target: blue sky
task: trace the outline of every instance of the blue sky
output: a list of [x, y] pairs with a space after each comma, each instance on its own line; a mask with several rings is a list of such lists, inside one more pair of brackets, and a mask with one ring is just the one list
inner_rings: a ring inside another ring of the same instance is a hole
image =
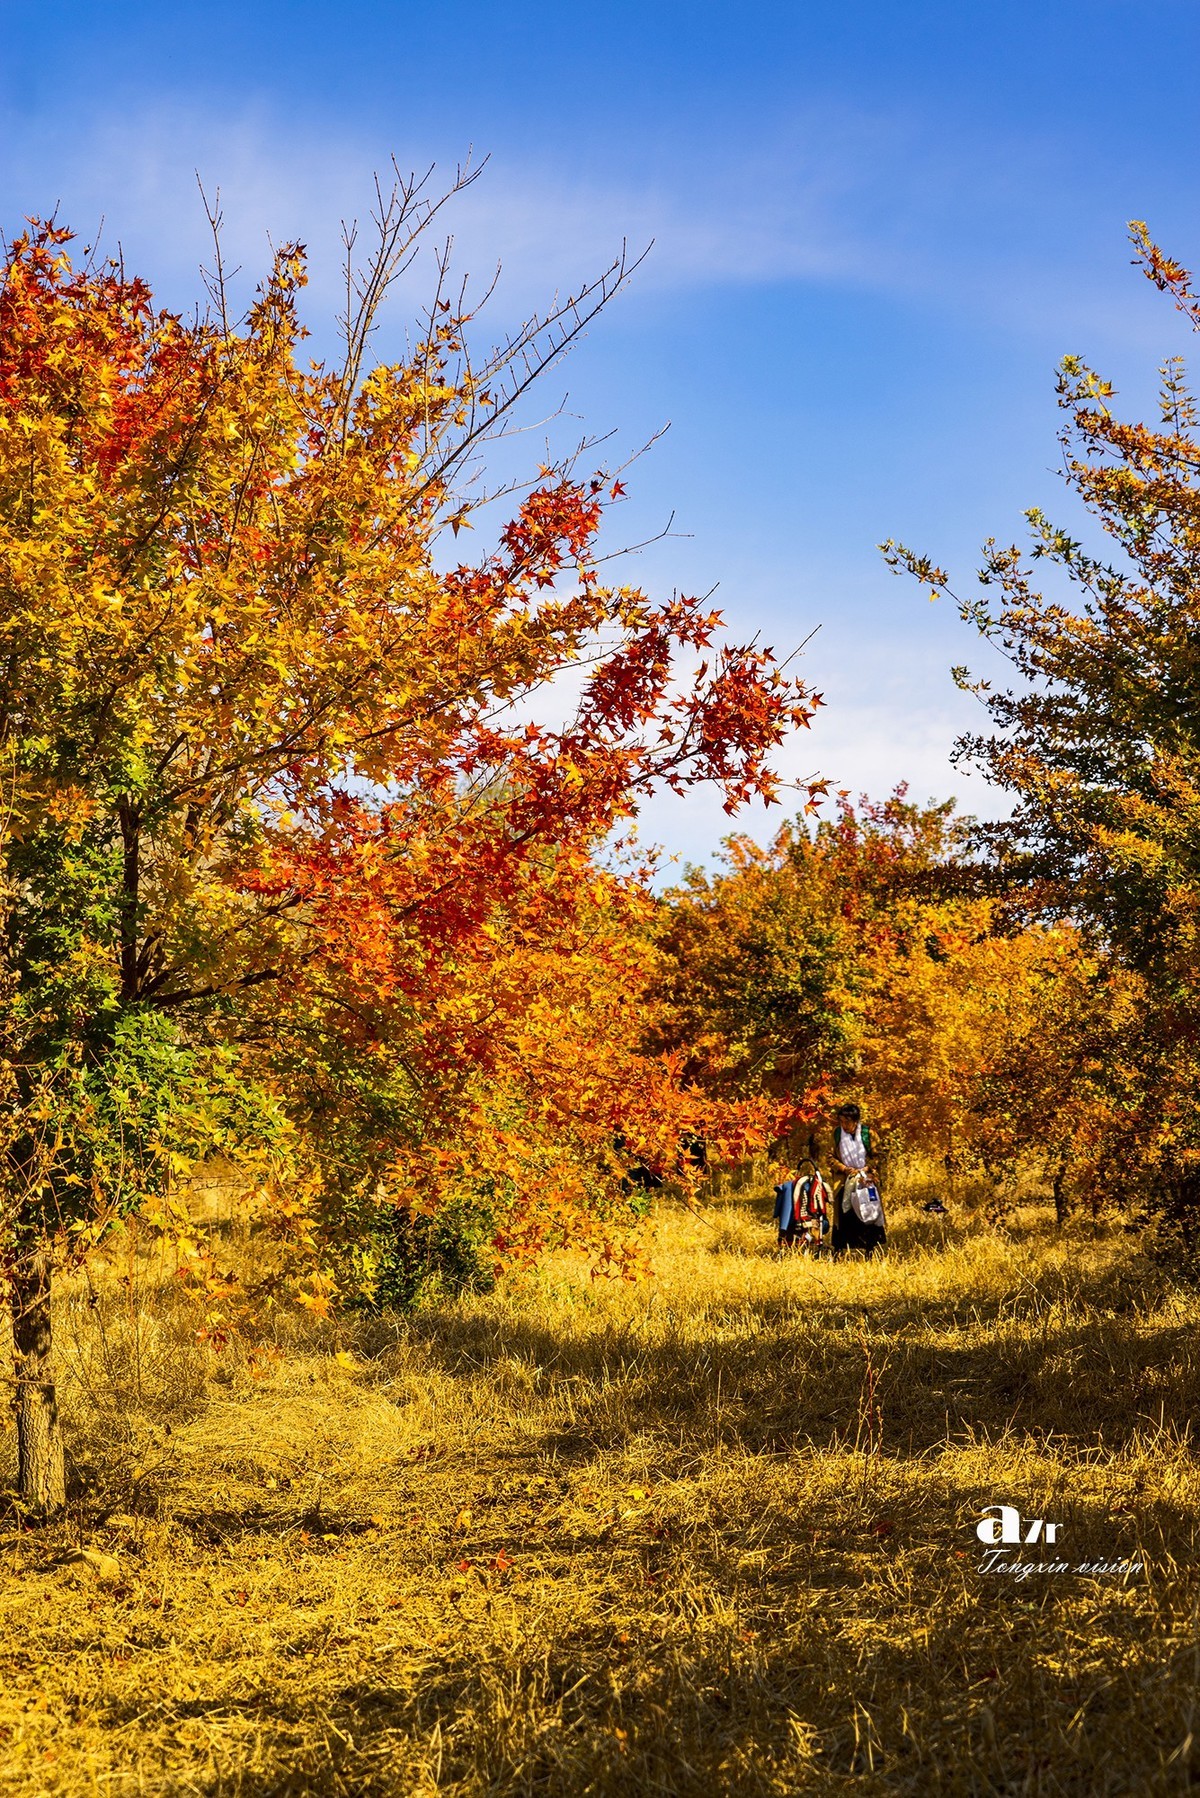
[[[816, 626], [803, 671], [829, 702], [785, 766], [879, 794], [906, 777], [919, 797], [956, 793], [970, 809], [994, 813], [1004, 802], [948, 763], [953, 737], [977, 715], [950, 682], [949, 665], [981, 658], [957, 616], [887, 574], [873, 546], [895, 535], [969, 575], [984, 536], [1012, 537], [1030, 503], [1072, 517], [1057, 477], [1053, 369], [1062, 353], [1079, 350], [1116, 381], [1130, 410], [1147, 404], [1158, 360], [1187, 346], [1179, 320], [1130, 266], [1124, 221], [1140, 215], [1181, 260], [1200, 260], [1200, 4], [1195, 0], [1062, 0], [939, 3], [643, 4], [339, 4], [81, 5], [0, 1], [0, 223], [55, 206], [86, 235], [104, 214], [106, 235], [173, 305], [193, 300], [207, 236], [192, 173], [221, 188], [230, 248], [250, 279], [264, 265], [267, 237], [302, 236], [314, 257], [309, 316], [317, 345], [331, 340], [340, 219], [367, 210], [374, 167], [455, 163], [470, 147], [492, 160], [453, 218], [458, 266], [481, 274], [504, 262], [495, 326], [600, 268], [623, 238], [656, 244], [641, 273], [551, 384], [571, 397], [561, 433], [618, 431], [616, 454], [672, 427], [634, 471], [619, 531], [633, 542], [675, 516], [675, 532], [629, 568], [650, 588], [717, 589], [732, 630], [789, 649]], [[702, 858], [728, 825], [711, 796], [655, 801], [645, 826], [674, 852]], [[389, 330], [402, 342], [406, 296], [398, 296]], [[744, 825], [761, 836], [771, 823], [752, 811]]]

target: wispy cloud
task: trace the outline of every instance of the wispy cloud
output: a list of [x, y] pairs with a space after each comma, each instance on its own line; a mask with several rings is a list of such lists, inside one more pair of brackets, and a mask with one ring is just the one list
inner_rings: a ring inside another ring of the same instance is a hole
[[[412, 143], [367, 142], [350, 128], [329, 132], [289, 125], [265, 109], [244, 107], [220, 115], [184, 104], [159, 104], [117, 116], [100, 112], [78, 124], [73, 135], [62, 134], [55, 119], [40, 115], [8, 126], [2, 155], [9, 198], [44, 205], [57, 195], [81, 206], [111, 209], [115, 201], [132, 229], [152, 231], [168, 256], [188, 252], [204, 239], [203, 217], [190, 203], [194, 170], [226, 192], [229, 229], [235, 235], [259, 243], [268, 227], [277, 234], [304, 227], [334, 225], [347, 210], [368, 203], [372, 173], [394, 155], [418, 168], [432, 160], [428, 145], [415, 152]], [[583, 238], [604, 235], [618, 215], [635, 226], [659, 217], [658, 203], [632, 187], [623, 197], [620, 182], [609, 185], [525, 170], [511, 161], [463, 206], [472, 231], [486, 238], [497, 225], [523, 252], [557, 242], [568, 250]], [[716, 239], [706, 237], [687, 254], [707, 257]], [[441, 165], [451, 169], [455, 157], [442, 146]]]
[[[1068, 179], [1062, 146], [1051, 140], [943, 142], [927, 120], [811, 104], [763, 125], [731, 158], [727, 138], [708, 148], [698, 130], [669, 152], [633, 143], [596, 174], [502, 152], [448, 215], [459, 268], [485, 281], [503, 263], [502, 310], [522, 313], [597, 271], [622, 243], [655, 246], [637, 280], [643, 297], [683, 289], [785, 282], [831, 283], [989, 317], [1003, 328], [1138, 342], [1160, 334], [1135, 282], [1124, 274], [1117, 201], [1104, 281], [1095, 280], [1097, 252], [1030, 205], [1041, 187]], [[216, 110], [162, 101], [139, 110], [78, 116], [72, 135], [50, 113], [10, 120], [0, 152], [7, 229], [25, 212], [60, 207], [86, 233], [105, 215], [108, 232], [159, 284], [192, 296], [197, 264], [208, 255], [208, 229], [194, 184], [197, 170], [210, 191], [221, 188], [227, 251], [251, 278], [261, 271], [273, 241], [298, 238], [310, 244], [314, 309], [332, 312], [338, 300], [340, 221], [369, 209], [374, 175], [394, 152], [404, 167], [440, 160], [438, 179], [448, 177], [462, 145], [375, 141], [347, 125], [289, 120], [267, 105]]]
[[[635, 251], [654, 243], [638, 282], [641, 292], [711, 284], [880, 279], [896, 256], [855, 224], [855, 194], [878, 147], [882, 127], [861, 119], [815, 117], [763, 145], [747, 147], [735, 164], [685, 154], [652, 170], [617, 165], [589, 176], [504, 155], [455, 204], [450, 218], [459, 266], [484, 279], [502, 262], [508, 302], [525, 306], [545, 297], [548, 283], [569, 285], [592, 273], [625, 241]], [[170, 281], [189, 278], [209, 250], [207, 225], [194, 184], [197, 171], [210, 192], [221, 189], [227, 251], [251, 273], [261, 268], [271, 240], [299, 238], [311, 245], [316, 298], [336, 296], [341, 220], [369, 210], [374, 175], [394, 152], [403, 167], [428, 163], [429, 148], [366, 142], [351, 130], [298, 129], [265, 110], [240, 110], [221, 116], [187, 106], [162, 105], [117, 117], [100, 113], [65, 138], [56, 120], [34, 119], [8, 132], [0, 153], [9, 229], [20, 214], [54, 206], [87, 233], [105, 216], [108, 235]], [[450, 178], [453, 151], [433, 179]]]

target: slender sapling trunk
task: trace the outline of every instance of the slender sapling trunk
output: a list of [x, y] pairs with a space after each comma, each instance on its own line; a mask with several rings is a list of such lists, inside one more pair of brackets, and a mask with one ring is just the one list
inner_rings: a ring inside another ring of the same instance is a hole
[[1067, 1201], [1064, 1188], [1065, 1164], [1060, 1164], [1055, 1167], [1052, 1179], [1052, 1187], [1055, 1209], [1056, 1226], [1061, 1229], [1067, 1218]]
[[11, 1302], [15, 1368], [18, 1463], [18, 1488], [21, 1501], [33, 1513], [46, 1519], [57, 1515], [65, 1506], [65, 1461], [52, 1368], [51, 1261], [50, 1244], [43, 1239], [16, 1261], [11, 1276]]

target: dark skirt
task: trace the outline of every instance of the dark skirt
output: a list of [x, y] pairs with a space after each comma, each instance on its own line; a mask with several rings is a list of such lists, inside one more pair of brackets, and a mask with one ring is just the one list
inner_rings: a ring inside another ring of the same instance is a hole
[[853, 1210], [843, 1210], [842, 1202], [845, 1186], [844, 1180], [836, 1187], [834, 1211], [835, 1215], [832, 1243], [834, 1256], [851, 1251], [869, 1256], [886, 1246], [886, 1229], [884, 1223], [865, 1224]]

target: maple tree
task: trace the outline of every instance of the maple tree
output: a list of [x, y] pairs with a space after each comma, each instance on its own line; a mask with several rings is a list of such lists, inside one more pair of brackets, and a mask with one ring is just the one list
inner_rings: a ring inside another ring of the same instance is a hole
[[[1094, 952], [1120, 967], [1123, 993], [1138, 990], [1137, 1008], [1121, 1003], [1128, 1028], [1117, 1052], [1105, 1147], [1111, 1164], [1131, 1167], [1160, 1214], [1171, 1213], [1194, 1248], [1200, 1214], [1200, 1145], [1195, 1098], [1200, 1071], [1200, 990], [1196, 978], [1200, 900], [1200, 724], [1194, 703], [1200, 631], [1198, 537], [1200, 454], [1196, 403], [1180, 358], [1163, 366], [1158, 423], [1126, 423], [1114, 411], [1114, 388], [1078, 357], [1068, 357], [1059, 374], [1065, 480], [1109, 541], [1093, 551], [1037, 510], [1029, 512], [1032, 549], [988, 543], [979, 595], [959, 599], [961, 614], [1012, 663], [1014, 683], [998, 691], [958, 669], [959, 682], [984, 699], [993, 729], [964, 738], [959, 749], [1015, 800], [1012, 817], [984, 834], [1009, 877], [1037, 891], [1044, 908], [1084, 929]], [[1133, 222], [1131, 236], [1143, 272], [1200, 329], [1200, 303], [1187, 270], [1160, 252], [1143, 223]], [[946, 575], [930, 559], [889, 543], [884, 553], [936, 593], [951, 591]], [[1066, 598], [1041, 591], [1039, 565], [1064, 580]]]
[[999, 1186], [1017, 1166], [1038, 1170], [1052, 1183], [1061, 1222], [1072, 1197], [1094, 1196], [1107, 1157], [1107, 1130], [1115, 1119], [1123, 1040], [1137, 1019], [1135, 994], [1103, 957], [1087, 953], [1078, 931], [1067, 922], [1014, 921], [1007, 895], [958, 893], [898, 907], [895, 935], [878, 939], [868, 1021], [861, 1040], [858, 1078], [864, 1092], [902, 1141], [935, 1153], [945, 1166], [952, 1196], [959, 1173], [978, 1169], [989, 1177], [1003, 1209]]
[[808, 1150], [810, 1133], [836, 1090], [853, 1091], [892, 1145], [923, 1150], [942, 1160], [952, 1183], [957, 1172], [981, 1168], [997, 1177], [1018, 1162], [1042, 1166], [1064, 1214], [1071, 1198], [1093, 1194], [1137, 1085], [1125, 1044], [1136, 1022], [1140, 988], [1063, 921], [1047, 920], [976, 854], [973, 826], [948, 803], [917, 806], [901, 788], [884, 802], [852, 804], [843, 792], [833, 818], [787, 824], [765, 850], [744, 837], [729, 839], [724, 870], [691, 870], [683, 887], [668, 896], [662, 943], [668, 962], [661, 1015], [662, 1040], [685, 1048], [693, 1077], [711, 1092], [772, 1095], [792, 1130], [777, 1152], [790, 1163]]
[[[38, 223], [9, 246], [0, 287], [0, 755], [3, 789], [5, 1251], [14, 1311], [22, 1496], [45, 1512], [62, 1504], [63, 1468], [51, 1372], [50, 1269], [215, 1147], [289, 1170], [314, 1230], [348, 1198], [318, 1140], [342, 1109], [361, 1131], [348, 1183], [363, 1204], [393, 1175], [392, 1198], [431, 1207], [447, 1189], [443, 1133], [481, 1110], [485, 1074], [492, 1122], [471, 1137], [472, 1178], [509, 1181], [508, 1235], [519, 1239], [532, 1197], [502, 1119], [536, 1117], [553, 1070], [528, 1047], [539, 987], [538, 936], [554, 909], [578, 921], [579, 890], [605, 888], [593, 852], [652, 784], [715, 780], [730, 806], [776, 793], [770, 754], [815, 702], [760, 646], [721, 642], [719, 614], [682, 595], [660, 603], [599, 578], [596, 537], [621, 483], [566, 462], [537, 473], [485, 555], [439, 569], [435, 548], [472, 521], [471, 462], [532, 382], [626, 279], [625, 263], [474, 361], [467, 312], [437, 292], [415, 348], [402, 363], [371, 365], [368, 350], [380, 303], [440, 204], [404, 182], [379, 202], [377, 246], [358, 277], [348, 261], [344, 356], [331, 366], [301, 360], [304, 251], [283, 247], [244, 318], [231, 321], [219, 261], [208, 310], [189, 320], [156, 308], [147, 286], [110, 261], [72, 263], [65, 229]], [[528, 721], [528, 701], [564, 670], [584, 670], [575, 715], [555, 727]], [[630, 1074], [630, 1110], [651, 1116], [677, 1071], [645, 1062]], [[538, 1193], [586, 1210], [594, 1193], [548, 1168]], [[620, 1120], [609, 1090], [589, 1131], [594, 1162]], [[287, 1082], [305, 1056], [314, 1076], [298, 1093]], [[483, 1027], [483, 1002], [508, 1026]]]
[[640, 867], [601, 867], [585, 846], [557, 845], [549, 855], [525, 859], [518, 880], [450, 954], [429, 949], [426, 919], [369, 937], [373, 960], [348, 968], [333, 933], [292, 991], [290, 1008], [272, 1023], [270, 1057], [320, 1161], [321, 1240], [341, 1243], [369, 1298], [390, 1278], [408, 1279], [402, 1251], [425, 1234], [419, 1220], [444, 1220], [448, 1209], [479, 1250], [501, 1262], [530, 1258], [547, 1246], [582, 1242], [614, 1268], [629, 1258], [620, 1226], [632, 1213], [623, 1178], [632, 1165], [693, 1185], [698, 1173], [679, 1152], [684, 1142], [703, 1138], [714, 1155], [737, 1160], [763, 1143], [771, 1127], [770, 1106], [712, 1101], [685, 1079], [682, 1055], [646, 1052], [661, 1003], [661, 957], [651, 935], [657, 905]]
[[857, 1027], [853, 1008], [858, 985], [849, 931], [835, 883], [827, 879], [828, 830], [819, 833], [815, 844], [801, 823], [785, 825], [765, 850], [743, 834], [726, 840], [718, 869], [688, 868], [683, 884], [666, 896], [660, 937], [666, 960], [661, 1027], [663, 1046], [687, 1052], [692, 1078], [712, 1093], [785, 1092], [795, 1079], [820, 1081], [826, 1070], [842, 1067], [851, 1055]]
[[783, 826], [766, 850], [742, 835], [727, 840], [722, 871], [689, 870], [684, 885], [671, 894], [662, 938], [673, 968], [667, 983], [672, 1039], [689, 1050], [697, 1077], [713, 1091], [822, 1089], [859, 1071], [883, 983], [891, 978], [911, 939], [931, 929], [928, 902], [915, 896], [921, 878], [934, 868], [949, 869], [963, 853], [963, 832], [949, 805], [917, 807], [900, 790], [884, 803], [852, 805], [846, 792], [839, 795], [836, 816], [812, 823], [807, 814]]

